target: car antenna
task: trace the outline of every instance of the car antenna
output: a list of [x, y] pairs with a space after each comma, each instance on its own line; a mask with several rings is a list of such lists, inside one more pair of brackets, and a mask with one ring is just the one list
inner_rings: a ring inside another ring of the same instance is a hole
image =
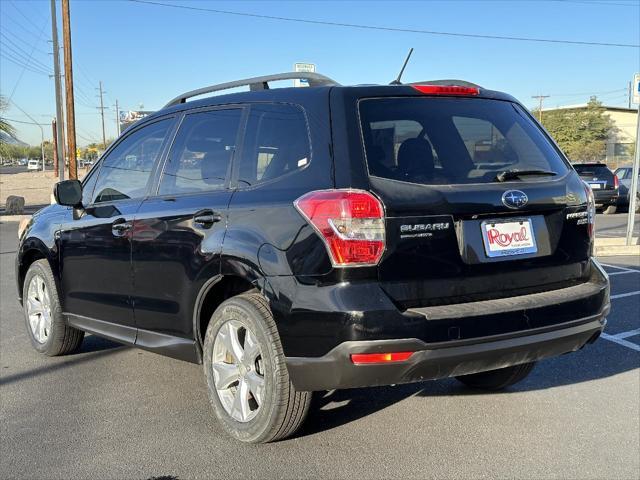
[[396, 79], [389, 84], [392, 85], [402, 85], [401, 80], [402, 75], [412, 54], [414, 48], [410, 48], [410, 49], [402, 67]]

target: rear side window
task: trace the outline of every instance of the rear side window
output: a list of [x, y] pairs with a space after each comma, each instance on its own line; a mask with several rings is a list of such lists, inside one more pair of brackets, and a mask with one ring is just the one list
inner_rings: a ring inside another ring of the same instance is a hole
[[159, 195], [196, 193], [206, 191], [218, 190], [224, 188], [232, 158], [235, 150], [242, 113], [242, 109], [221, 109], [190, 114], [185, 117], [175, 138], [162, 178], [159, 189]]
[[[383, 98], [362, 100], [359, 106], [366, 157], [370, 175], [414, 183], [429, 184], [457, 184], [494, 182], [500, 172], [512, 170], [541, 170], [561, 175], [567, 172], [567, 166], [541, 131], [517, 105], [510, 102], [475, 98], [413, 98]], [[527, 179], [550, 178], [526, 176]]]
[[240, 186], [251, 186], [272, 180], [305, 167], [310, 161], [310, 148], [308, 131], [305, 116], [301, 108], [293, 105], [285, 104], [253, 104], [251, 108], [242, 151], [242, 157], [239, 163], [238, 178]]

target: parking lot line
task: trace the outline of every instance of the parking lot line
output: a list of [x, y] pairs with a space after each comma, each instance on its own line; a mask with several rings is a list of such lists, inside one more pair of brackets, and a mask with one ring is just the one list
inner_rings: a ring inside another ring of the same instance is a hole
[[619, 337], [619, 335], [624, 335], [624, 333], [630, 333], [625, 331], [623, 334], [611, 335], [604, 333], [601, 334], [601, 338], [608, 340], [636, 351], [640, 352], [640, 345], [631, 342]]
[[601, 263], [602, 266], [616, 269], [624, 271], [635, 272], [640, 272], [640, 270], [624, 267], [619, 266], [610, 264]]
[[640, 334], [640, 328], [637, 329], [620, 333], [613, 336], [619, 339], [621, 339], [629, 337]]
[[636, 270], [631, 270], [631, 269], [629, 270], [621, 271], [608, 273], [608, 276], [620, 275], [624, 274], [635, 273], [640, 273], [640, 271]]
[[640, 294], [640, 291], [632, 291], [634, 292], [629, 292], [615, 295], [611, 295], [610, 299], [615, 299], [627, 297], [631, 296], [638, 295]]

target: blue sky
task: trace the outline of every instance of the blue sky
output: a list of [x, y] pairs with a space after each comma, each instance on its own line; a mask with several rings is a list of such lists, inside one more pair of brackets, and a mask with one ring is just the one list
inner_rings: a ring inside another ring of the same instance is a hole
[[[344, 84], [367, 83], [387, 83], [395, 77], [410, 46], [416, 48], [403, 80], [410, 81], [457, 77], [512, 94], [528, 106], [536, 104], [531, 95], [548, 94], [545, 106], [581, 103], [596, 93], [606, 105], [627, 105], [625, 89], [634, 72], [640, 70], [640, 49], [477, 39], [314, 25], [145, 5], [127, 1], [71, 0], [71, 13], [74, 68], [78, 91], [76, 107], [79, 145], [102, 138], [98, 112], [97, 81], [102, 80], [105, 91], [107, 137], [115, 134], [114, 100], [118, 100], [122, 109], [157, 109], [178, 93], [201, 86], [245, 77], [291, 70], [294, 62], [315, 62], [318, 70]], [[410, 29], [630, 44], [640, 44], [640, 0], [577, 0], [553, 1], [445, 0], [400, 2], [374, 1], [320, 1], [306, 2], [284, 1], [195, 1], [157, 0], [161, 2], [248, 13]], [[14, 56], [18, 45], [41, 65], [52, 70], [51, 50], [50, 1], [0, 0], [0, 54], [0, 91], [39, 122], [49, 123], [55, 112], [53, 81], [44, 74], [29, 71], [7, 60], [7, 54]], [[40, 129], [16, 123], [21, 140], [38, 144]], [[3, 116], [13, 119], [30, 121], [13, 105]], [[44, 138], [52, 136], [47, 126]]]

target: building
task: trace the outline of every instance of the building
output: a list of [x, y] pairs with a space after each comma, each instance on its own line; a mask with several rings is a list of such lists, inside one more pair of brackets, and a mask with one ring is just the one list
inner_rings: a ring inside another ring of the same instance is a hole
[[[638, 108], [632, 108], [602, 105], [606, 113], [613, 121], [617, 130], [607, 141], [606, 146], [606, 153], [602, 161], [607, 163], [609, 167], [614, 169], [619, 166], [633, 163], [633, 157], [634, 147], [636, 140]], [[587, 103], [581, 104], [547, 108], [543, 108], [543, 118], [545, 112], [549, 112], [559, 110], [572, 110], [587, 109]]]

